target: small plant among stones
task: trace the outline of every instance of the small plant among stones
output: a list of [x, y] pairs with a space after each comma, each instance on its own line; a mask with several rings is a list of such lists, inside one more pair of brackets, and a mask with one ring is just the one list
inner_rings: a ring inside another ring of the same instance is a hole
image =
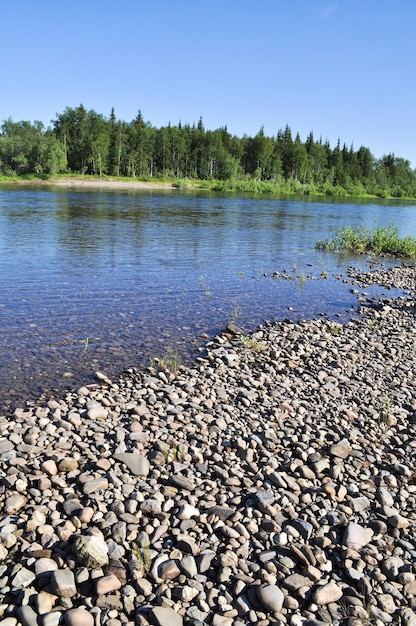
[[150, 545], [146, 545], [142, 547], [135, 545], [134, 548], [134, 555], [138, 563], [140, 569], [146, 574], [150, 572], [151, 564], [151, 550]]
[[260, 352], [265, 350], [265, 348], [264, 344], [263, 344], [253, 337], [243, 335], [242, 337], [241, 335], [241, 341], [244, 347], [254, 351], [256, 352]]
[[389, 427], [392, 423], [393, 414], [394, 410], [394, 404], [392, 398], [388, 396], [381, 404], [379, 408], [379, 423], [385, 427]]
[[184, 461], [186, 452], [182, 445], [172, 440], [168, 440], [170, 441], [165, 442], [161, 448], [161, 451], [164, 457], [166, 462], [171, 462], [176, 460], [182, 462]]
[[175, 374], [177, 373], [181, 366], [180, 358], [178, 352], [175, 350], [166, 353], [163, 357], [159, 358], [152, 358], [150, 361], [150, 366], [156, 368], [160, 370], [167, 371], [171, 372]]

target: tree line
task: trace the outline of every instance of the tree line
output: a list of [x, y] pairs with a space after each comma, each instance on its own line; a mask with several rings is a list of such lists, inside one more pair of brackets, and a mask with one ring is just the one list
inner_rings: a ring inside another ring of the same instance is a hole
[[384, 197], [416, 197], [416, 171], [411, 169], [409, 161], [391, 154], [375, 159], [369, 148], [362, 146], [357, 150], [339, 142], [332, 148], [327, 140], [316, 139], [311, 131], [304, 142], [298, 132], [294, 137], [288, 125], [271, 137], [265, 135], [262, 127], [254, 137], [246, 136], [240, 137], [230, 134], [226, 126], [213, 130], [205, 130], [202, 118], [195, 124], [181, 124], [156, 127], [144, 120], [141, 110], [130, 123], [117, 119], [113, 108], [108, 118], [81, 105], [75, 108], [68, 107], [53, 120], [47, 129], [41, 122], [4, 120], [0, 128], [0, 176], [45, 176], [65, 173], [128, 177], [145, 179], [156, 178], [184, 181], [190, 179], [217, 181], [216, 186], [223, 189], [239, 188], [256, 189], [256, 184], [261, 185], [263, 190], [282, 190], [291, 192], [364, 195], [368, 194]]

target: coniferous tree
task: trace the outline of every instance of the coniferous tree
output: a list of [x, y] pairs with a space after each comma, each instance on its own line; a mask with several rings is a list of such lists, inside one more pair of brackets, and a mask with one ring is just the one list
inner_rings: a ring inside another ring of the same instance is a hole
[[0, 130], [0, 173], [9, 175], [52, 174], [68, 170], [76, 173], [100, 175], [119, 175], [139, 177], [156, 176], [160, 177], [232, 180], [243, 177], [257, 185], [258, 181], [272, 181], [283, 189], [310, 192], [361, 194], [365, 192], [381, 196], [414, 196], [416, 192], [416, 174], [407, 160], [388, 154], [376, 160], [368, 148], [360, 147], [359, 151], [338, 142], [332, 150], [328, 140], [316, 141], [311, 131], [303, 143], [298, 132], [293, 140], [291, 130], [288, 125], [274, 137], [267, 137], [262, 127], [254, 137], [230, 135], [226, 126], [213, 130], [206, 130], [201, 116], [197, 124], [169, 124], [158, 129], [144, 121], [141, 110], [131, 123], [117, 120], [113, 108], [108, 119], [92, 110], [87, 111], [82, 104], [75, 108], [68, 107], [52, 121], [53, 127], [46, 130], [41, 122], [13, 122], [10, 118], [4, 121]]
[[120, 152], [119, 129], [115, 113], [114, 106], [111, 110], [109, 122], [109, 144], [108, 151], [107, 172], [110, 176], [114, 175], [118, 176], [120, 173]]

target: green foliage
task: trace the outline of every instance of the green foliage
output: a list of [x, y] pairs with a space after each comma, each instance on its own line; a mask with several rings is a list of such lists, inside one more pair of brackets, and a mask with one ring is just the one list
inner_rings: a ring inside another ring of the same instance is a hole
[[175, 188], [182, 189], [187, 189], [189, 186], [189, 180], [186, 178], [182, 179], [178, 179], [173, 185]]
[[0, 176], [54, 175], [66, 172], [99, 176], [119, 176], [147, 180], [155, 178], [171, 181], [178, 189], [186, 189], [191, 181], [198, 181], [205, 188], [228, 192], [342, 196], [416, 197], [416, 172], [412, 170], [408, 161], [389, 153], [376, 161], [368, 148], [361, 146], [358, 151], [341, 144], [331, 148], [328, 141], [316, 140], [311, 132], [303, 143], [298, 133], [294, 138], [288, 124], [273, 137], [266, 136], [262, 127], [254, 137], [230, 135], [226, 126], [213, 130], [206, 130], [201, 118], [197, 124], [170, 124], [157, 128], [145, 120], [140, 109], [131, 123], [117, 119], [113, 108], [108, 118], [81, 105], [74, 108], [68, 107], [53, 120], [51, 128], [45, 129], [40, 122], [13, 122], [10, 118], [4, 121], [0, 130]]
[[359, 254], [370, 253], [376, 255], [388, 255], [397, 257], [416, 258], [416, 239], [409, 236], [402, 238], [399, 237], [397, 228], [393, 223], [385, 227], [381, 226], [376, 226], [371, 230], [364, 226], [357, 227], [347, 226], [342, 227], [335, 232], [331, 239], [317, 240], [315, 249], [334, 252], [344, 252], [354, 254]]

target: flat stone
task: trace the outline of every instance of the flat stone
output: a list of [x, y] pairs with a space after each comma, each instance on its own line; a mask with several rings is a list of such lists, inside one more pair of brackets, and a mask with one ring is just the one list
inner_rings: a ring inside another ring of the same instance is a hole
[[18, 622], [16, 618], [14, 617], [7, 617], [2, 619], [1, 618], [0, 625], [3, 626], [17, 626], [18, 624]]
[[349, 522], [345, 530], [343, 537], [342, 543], [349, 548], [352, 548], [356, 550], [359, 550], [370, 542], [374, 534], [373, 530], [370, 528], [365, 528], [354, 522]]
[[376, 493], [376, 497], [379, 503], [383, 506], [392, 507], [394, 503], [394, 499], [392, 495], [386, 488], [380, 487], [377, 491]]
[[330, 455], [343, 459], [345, 459], [351, 454], [352, 448], [348, 440], [344, 438], [338, 442], [331, 445], [329, 449]]
[[342, 590], [334, 581], [330, 581], [330, 582], [324, 585], [318, 587], [315, 591], [313, 597], [315, 603], [319, 606], [326, 605], [331, 603], [336, 602], [341, 598], [343, 594]]
[[293, 573], [282, 581], [282, 584], [288, 589], [295, 592], [302, 587], [308, 586], [308, 587], [312, 586], [313, 582], [310, 578], [297, 573]]
[[275, 511], [273, 507], [275, 500], [275, 496], [273, 492], [269, 490], [259, 490], [254, 494], [253, 498], [256, 506], [262, 513], [267, 514], [273, 515]]
[[103, 373], [99, 371], [95, 371], [94, 374], [95, 377], [99, 382], [104, 383], [108, 385], [111, 385], [112, 383], [111, 379], [109, 379], [109, 377]]
[[156, 626], [183, 626], [183, 619], [177, 612], [172, 609], [168, 607], [162, 607], [156, 606], [151, 609], [151, 615], [155, 621]]
[[159, 567], [158, 574], [160, 578], [164, 580], [166, 579], [171, 580], [178, 577], [182, 573], [179, 567], [179, 563], [173, 559], [169, 559], [161, 564]]
[[398, 513], [394, 513], [388, 517], [388, 521], [389, 525], [393, 527], [393, 528], [402, 529], [408, 528], [410, 524], [409, 520]]
[[404, 608], [401, 612], [401, 616], [402, 624], [404, 626], [416, 626], [416, 614], [412, 609], [408, 608]]
[[7, 439], [4, 439], [0, 440], [0, 456], [5, 453], [10, 451], [14, 449], [14, 447], [15, 447], [13, 443]]
[[176, 543], [178, 549], [187, 554], [190, 554], [194, 556], [200, 551], [197, 544], [191, 537], [184, 535], [178, 535]]
[[143, 513], [152, 515], [156, 515], [160, 514], [162, 510], [161, 503], [159, 500], [149, 498], [140, 503], [140, 509]]
[[41, 591], [35, 598], [36, 605], [37, 611], [40, 615], [45, 615], [51, 612], [56, 602], [56, 595], [52, 594], [45, 591]]
[[192, 491], [191, 492], [195, 490], [195, 484], [189, 479], [183, 476], [177, 474], [175, 475], [171, 475], [170, 480], [169, 479], [170, 484], [182, 490], [188, 491]]
[[38, 626], [38, 617], [36, 612], [28, 605], [24, 605], [17, 608], [17, 615], [20, 622], [23, 626]]
[[294, 527], [298, 531], [305, 541], [309, 541], [313, 531], [313, 526], [310, 522], [300, 519], [290, 520], [290, 525]]
[[404, 566], [404, 560], [397, 555], [392, 555], [394, 556], [389, 556], [384, 559], [381, 564], [381, 568], [383, 573], [387, 576], [388, 580], [394, 580], [398, 577], [400, 569]]
[[23, 589], [29, 587], [33, 582], [36, 578], [36, 575], [29, 569], [22, 567], [16, 574], [13, 578], [11, 582], [13, 588], [18, 589]]
[[148, 460], [140, 454], [134, 453], [116, 453], [113, 458], [117, 461], [124, 463], [131, 473], [136, 476], [140, 476], [145, 477], [149, 474], [150, 468], [150, 464]]
[[47, 558], [38, 558], [35, 563], [35, 573], [37, 577], [42, 575], [49, 574], [53, 571], [56, 571], [58, 568], [58, 564], [53, 559]]
[[193, 517], [198, 517], [200, 514], [200, 510], [195, 507], [194, 507], [187, 503], [185, 503], [185, 504], [181, 506], [177, 514], [178, 519], [183, 520], [188, 520], [192, 518]]
[[356, 512], [361, 512], [370, 509], [371, 505], [370, 499], [365, 496], [359, 496], [359, 497], [351, 499], [351, 505], [355, 513]]
[[224, 521], [233, 515], [235, 511], [231, 508], [225, 505], [217, 505], [207, 509], [206, 513], [213, 516], [219, 518], [219, 520]]
[[76, 559], [80, 566], [81, 565], [93, 569], [101, 567], [108, 564], [109, 561], [107, 544], [102, 540], [95, 536], [83, 536], [77, 536], [73, 544], [73, 548]]
[[233, 626], [234, 622], [234, 621], [233, 617], [228, 617], [225, 615], [223, 615], [216, 613], [213, 616], [211, 624], [213, 625], [211, 626]]
[[104, 595], [116, 591], [121, 588], [121, 581], [113, 574], [109, 574], [105, 576], [98, 578], [95, 582], [97, 595]]
[[61, 460], [58, 464], [58, 468], [59, 472], [68, 473], [76, 470], [79, 466], [79, 464], [77, 460], [71, 457], [65, 457], [65, 458]]
[[108, 415], [108, 411], [105, 407], [101, 406], [92, 406], [88, 411], [88, 418], [93, 421], [104, 421], [107, 419]]
[[94, 479], [84, 483], [83, 488], [83, 492], [86, 496], [96, 492], [103, 491], [107, 490], [109, 486], [108, 479], [104, 477], [100, 478]]
[[73, 597], [77, 594], [77, 590], [75, 582], [74, 573], [69, 569], [59, 569], [51, 573], [50, 581], [52, 590], [56, 595], [60, 597], [69, 598]]
[[391, 594], [385, 594], [377, 594], [377, 603], [381, 610], [386, 613], [391, 614], [396, 613], [397, 607]]
[[58, 469], [56, 463], [53, 459], [48, 459], [41, 464], [41, 469], [46, 473], [51, 476], [55, 476], [58, 472]]
[[182, 602], [185, 602], [189, 604], [197, 595], [199, 595], [200, 591], [196, 588], [188, 586], [183, 586], [185, 587], [180, 588], [176, 591], [175, 596], [178, 596]]
[[257, 593], [257, 597], [260, 602], [265, 609], [270, 612], [280, 612], [283, 606], [284, 600], [284, 594], [278, 586], [274, 585], [261, 585], [256, 588]]
[[9, 496], [5, 501], [4, 506], [4, 511], [6, 515], [12, 515], [16, 513], [26, 506], [27, 498], [22, 494], [17, 494]]
[[64, 616], [65, 624], [68, 626], [94, 626], [95, 622], [93, 615], [89, 611], [85, 609], [79, 608], [75, 608], [66, 611]]
[[63, 611], [61, 610], [55, 610], [51, 612], [44, 615], [42, 615], [41, 621], [41, 625], [44, 626], [60, 626], [63, 622]]
[[193, 578], [198, 574], [198, 570], [195, 558], [192, 556], [184, 556], [180, 561], [180, 567], [183, 573], [189, 578]]

